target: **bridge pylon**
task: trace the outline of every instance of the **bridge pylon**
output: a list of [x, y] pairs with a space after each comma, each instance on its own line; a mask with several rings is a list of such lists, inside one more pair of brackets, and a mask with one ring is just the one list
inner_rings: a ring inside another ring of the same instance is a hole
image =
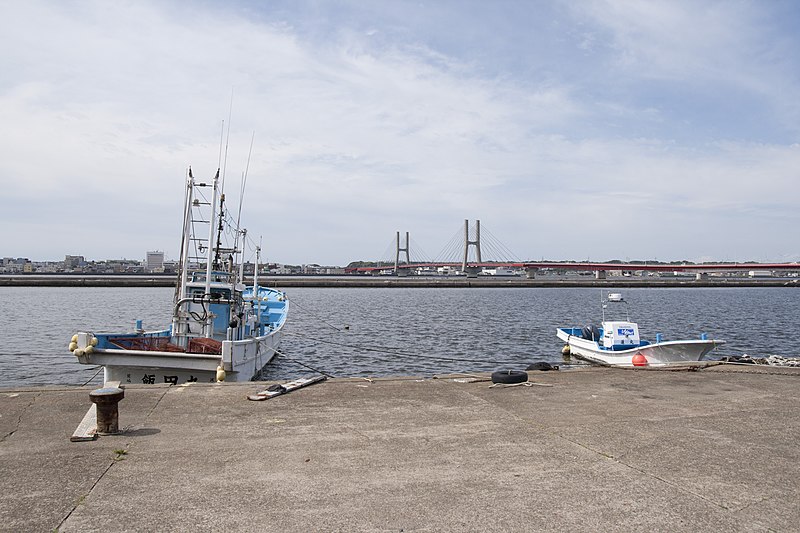
[[480, 238], [480, 220], [475, 220], [475, 240], [470, 240], [469, 229], [469, 220], [465, 220], [465, 230], [464, 251], [462, 265], [462, 272], [467, 272], [467, 264], [469, 248], [470, 245], [474, 245], [476, 249], [477, 262], [482, 263], [481, 255]]
[[401, 248], [400, 241], [400, 233], [399, 230], [396, 234], [396, 244], [395, 267], [395, 274], [400, 276], [399, 271], [400, 256], [401, 252], [405, 252], [406, 261], [409, 265], [411, 263], [410, 259], [409, 244], [409, 232], [405, 232], [405, 246]]

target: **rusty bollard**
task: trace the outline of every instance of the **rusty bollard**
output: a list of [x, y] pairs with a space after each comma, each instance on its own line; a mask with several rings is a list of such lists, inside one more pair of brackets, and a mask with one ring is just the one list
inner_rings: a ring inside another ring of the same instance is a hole
[[90, 400], [96, 404], [97, 416], [97, 429], [96, 433], [99, 435], [112, 435], [119, 434], [118, 423], [118, 402], [124, 398], [124, 390], [117, 387], [108, 387], [94, 390], [90, 394]]

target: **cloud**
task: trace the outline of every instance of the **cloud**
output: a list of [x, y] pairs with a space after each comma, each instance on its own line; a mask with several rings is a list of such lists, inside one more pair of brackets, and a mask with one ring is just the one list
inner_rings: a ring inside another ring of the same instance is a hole
[[777, 117], [790, 113], [783, 125], [796, 133], [800, 109], [798, 105], [797, 64], [793, 51], [797, 44], [796, 40], [778, 31], [782, 17], [797, 15], [783, 12], [777, 4], [766, 10], [761, 2], [735, 2], [716, 1], [699, 3], [690, 1], [648, 2], [641, 0], [600, 0], [591, 2], [571, 5], [576, 16], [587, 21], [594, 30], [589, 41], [592, 49], [607, 52], [608, 65], [635, 83], [647, 80], [668, 84], [662, 91], [675, 90], [675, 86], [692, 88], [682, 94], [683, 98], [696, 98], [709, 92], [716, 98], [736, 104], [753, 105], [742, 98], [742, 93], [753, 95], [772, 108]]
[[[219, 163], [231, 99], [233, 109], [226, 165], [226, 186], [235, 198], [255, 131], [243, 216], [252, 237], [263, 234], [269, 260], [345, 264], [351, 260], [376, 258], [396, 231], [411, 231], [413, 239], [435, 256], [467, 219], [478, 219], [519, 257], [569, 259], [621, 257], [632, 249], [661, 258], [741, 254], [765, 258], [800, 254], [798, 239], [778, 236], [797, 222], [794, 177], [799, 153], [779, 127], [758, 109], [751, 111], [771, 140], [707, 114], [693, 114], [680, 99], [653, 101], [646, 79], [670, 80], [673, 93], [692, 90], [702, 79], [755, 92], [776, 109], [787, 105], [772, 87], [793, 87], [790, 77], [779, 78], [774, 67], [764, 68], [766, 83], [748, 80], [762, 72], [734, 40], [737, 31], [747, 43], [769, 43], [758, 26], [747, 25], [746, 12], [713, 5], [693, 15], [685, 4], [588, 4], [579, 12], [549, 8], [541, 19], [522, 8], [526, 25], [515, 24], [508, 14], [491, 14], [509, 33], [495, 38], [477, 55], [468, 28], [490, 35], [477, 15], [459, 11], [457, 17], [467, 27], [447, 34], [455, 9], [444, 3], [429, 11], [349, 7], [346, 16], [323, 3], [229, 9], [211, 2], [186, 9], [181, 4], [80, 2], [65, 4], [27, 2], [13, 5], [13, 16], [0, 21], [5, 48], [20, 51], [0, 57], [0, 115], [9, 126], [0, 131], [6, 157], [0, 158], [1, 223], [13, 229], [1, 253], [43, 259], [78, 253], [92, 258], [135, 257], [155, 248], [177, 256], [184, 175], [189, 164], [197, 176], [212, 177]], [[613, 228], [625, 228], [626, 243], [601, 238]], [[734, 74], [725, 73], [728, 55], [748, 68]], [[710, 52], [692, 59], [699, 46]], [[712, 124], [709, 135], [696, 123]]]

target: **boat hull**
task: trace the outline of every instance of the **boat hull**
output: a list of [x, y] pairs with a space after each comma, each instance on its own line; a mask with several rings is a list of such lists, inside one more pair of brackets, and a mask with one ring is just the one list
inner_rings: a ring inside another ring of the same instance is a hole
[[123, 384], [179, 384], [193, 382], [206, 382], [229, 381], [250, 381], [275, 357], [280, 345], [282, 334], [282, 327], [264, 336], [237, 341], [226, 341], [222, 343], [222, 354], [214, 354], [102, 348], [81, 354], [78, 358], [80, 363], [103, 366], [105, 382], [117, 381]]
[[[597, 342], [571, 334], [564, 328], [559, 328], [556, 335], [569, 346], [570, 354], [601, 365], [630, 367], [637, 366], [649, 366], [658, 367], [698, 361], [717, 346], [725, 341], [703, 339], [670, 341], [651, 344], [646, 344], [623, 350], [609, 350], [601, 348]], [[634, 365], [633, 359], [638, 353], [645, 357], [644, 363], [639, 359], [640, 364]]]

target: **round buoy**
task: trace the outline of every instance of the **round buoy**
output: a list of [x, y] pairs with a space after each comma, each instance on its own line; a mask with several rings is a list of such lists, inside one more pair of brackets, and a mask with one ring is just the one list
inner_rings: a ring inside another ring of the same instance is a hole
[[632, 362], [633, 366], [647, 366], [648, 362], [645, 356], [641, 353], [637, 352], [632, 358]]
[[570, 356], [570, 347], [569, 345], [565, 345], [562, 349], [561, 351], [562, 355], [568, 356], [569, 354]]
[[528, 379], [528, 372], [512, 370], [505, 370], [503, 371], [496, 371], [491, 374], [491, 381], [494, 383], [513, 384], [526, 382]]

